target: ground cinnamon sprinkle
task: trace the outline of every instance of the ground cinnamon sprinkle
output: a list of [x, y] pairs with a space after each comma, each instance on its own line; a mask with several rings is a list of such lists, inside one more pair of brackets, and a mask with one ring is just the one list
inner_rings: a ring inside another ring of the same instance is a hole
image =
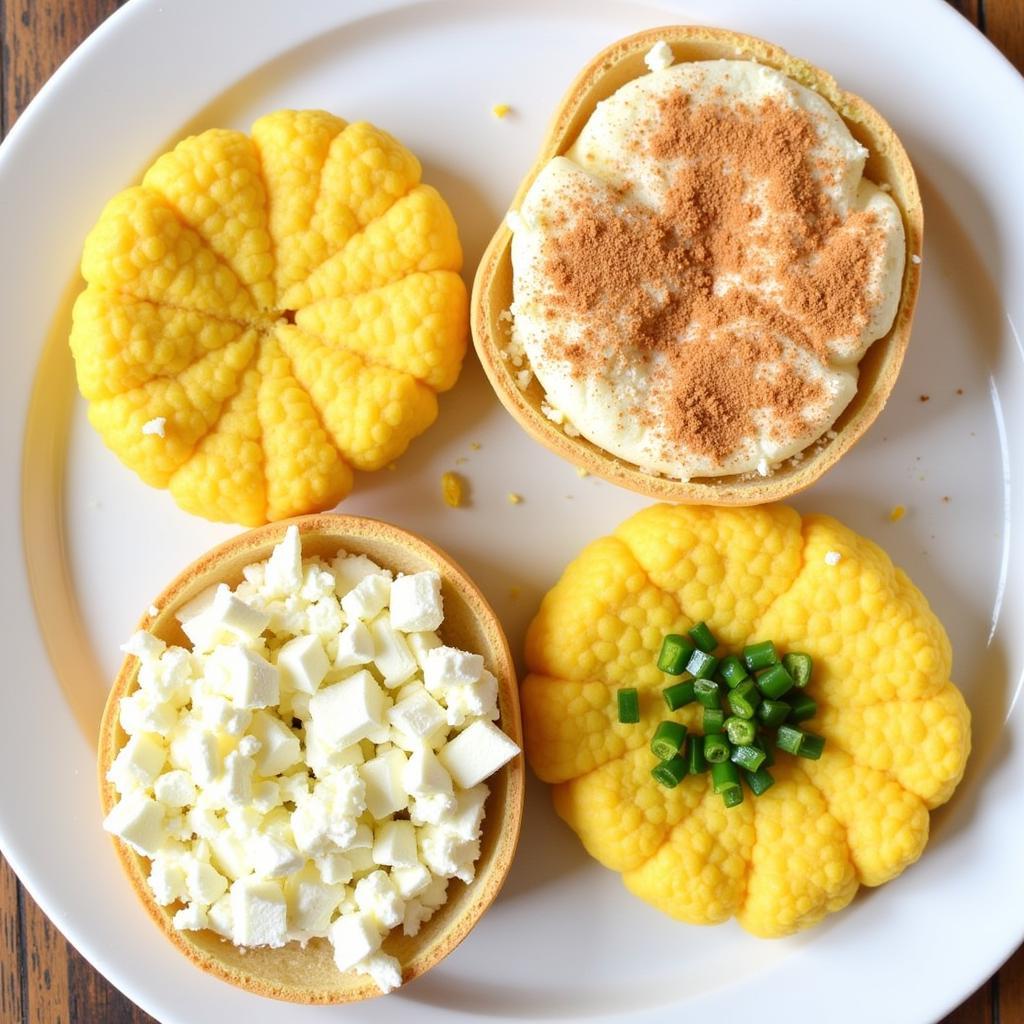
[[854, 213], [841, 224], [824, 190], [816, 127], [804, 111], [767, 99], [757, 105], [693, 104], [681, 90], [662, 100], [647, 153], [662, 162], [684, 162], [671, 183], [664, 209], [657, 212], [619, 195], [603, 202], [583, 193], [570, 199], [571, 216], [545, 245], [546, 271], [555, 291], [546, 314], [586, 314], [584, 335], [570, 344], [552, 338], [550, 355], [569, 361], [575, 376], [583, 377], [611, 364], [625, 367], [639, 359], [653, 366], [655, 385], [646, 405], [633, 411], [644, 426], [662, 425], [670, 441], [721, 463], [756, 431], [753, 412], [768, 408], [777, 440], [785, 441], [803, 430], [802, 411], [824, 397], [820, 383], [807, 380], [788, 363], [779, 363], [785, 339], [827, 362], [829, 342], [858, 335], [866, 322], [871, 272], [882, 238], [873, 213]]

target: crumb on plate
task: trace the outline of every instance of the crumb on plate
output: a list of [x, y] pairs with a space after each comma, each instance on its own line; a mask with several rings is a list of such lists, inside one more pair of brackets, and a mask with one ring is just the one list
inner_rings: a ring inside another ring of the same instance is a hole
[[465, 488], [463, 479], [460, 475], [453, 472], [446, 472], [442, 477], [442, 495], [446, 504], [453, 508], [461, 507], [465, 497]]

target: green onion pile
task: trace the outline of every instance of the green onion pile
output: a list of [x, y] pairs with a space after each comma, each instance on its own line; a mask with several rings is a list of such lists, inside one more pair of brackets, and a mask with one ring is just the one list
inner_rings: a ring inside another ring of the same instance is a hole
[[[670, 634], [664, 638], [657, 665], [667, 675], [688, 677], [665, 688], [661, 693], [670, 712], [697, 701], [702, 706], [702, 734], [688, 735], [686, 726], [668, 719], [658, 723], [650, 747], [658, 762], [650, 773], [660, 784], [673, 789], [688, 774], [695, 775], [710, 771], [714, 790], [728, 808], [743, 802], [742, 779], [756, 797], [775, 784], [769, 769], [774, 763], [775, 750], [814, 760], [820, 759], [826, 740], [798, 726], [816, 716], [817, 704], [806, 692], [814, 667], [810, 655], [793, 651], [780, 657], [772, 640], [762, 641], [744, 647], [741, 655], [714, 656], [719, 644], [705, 622], [698, 622], [686, 635]], [[637, 688], [621, 688], [617, 692], [619, 722], [638, 723], [640, 719], [639, 694]]]

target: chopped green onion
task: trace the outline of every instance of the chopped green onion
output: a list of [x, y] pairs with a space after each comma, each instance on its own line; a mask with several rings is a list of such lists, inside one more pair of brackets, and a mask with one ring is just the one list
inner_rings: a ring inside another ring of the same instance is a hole
[[687, 774], [687, 762], [681, 757], [677, 756], [659, 763], [651, 769], [651, 775], [662, 785], [668, 788], [675, 788]]
[[710, 678], [714, 673], [719, 663], [717, 657], [696, 648], [691, 655], [685, 668], [695, 679], [704, 678]]
[[704, 707], [710, 709], [721, 709], [721, 696], [718, 683], [711, 679], [701, 678], [694, 681], [696, 700]]
[[679, 754], [685, 742], [687, 731], [686, 726], [676, 722], [667, 720], [659, 723], [650, 744], [651, 752], [662, 761], [670, 760]]
[[779, 659], [773, 641], [763, 641], [744, 647], [743, 652], [743, 659], [748, 671], [754, 671], [769, 667], [778, 663]]
[[776, 744], [778, 748], [788, 753], [795, 755], [799, 754], [805, 734], [803, 731], [788, 725], [783, 725], [779, 729], [776, 735]]
[[726, 720], [725, 725], [726, 734], [731, 744], [736, 745], [752, 744], [756, 738], [757, 732], [755, 724], [749, 720], [733, 716]]
[[815, 700], [803, 692], [799, 692], [789, 699], [789, 721], [794, 724], [809, 720], [817, 714], [818, 707]]
[[712, 734], [704, 736], [704, 755], [707, 761], [713, 765], [726, 762], [728, 761], [731, 753], [731, 749], [727, 740], [721, 735]]
[[735, 655], [729, 655], [722, 659], [719, 666], [719, 675], [731, 689], [748, 677], [748, 673], [740, 658]]
[[639, 723], [640, 717], [638, 692], [636, 688], [621, 688], [617, 691], [618, 711], [618, 719], [620, 723], [627, 724]]
[[802, 742], [798, 754], [802, 757], [813, 760], [819, 760], [825, 746], [825, 739], [818, 735], [804, 732]]
[[724, 804], [726, 808], [732, 808], [742, 803], [744, 798], [742, 788], [738, 785], [722, 791], [721, 795]]
[[774, 745], [769, 736], [762, 735], [757, 737], [753, 745], [764, 751], [765, 755], [764, 768], [771, 768], [775, 763], [774, 751], [773, 749]]
[[705, 622], [701, 621], [693, 626], [688, 632], [689, 636], [700, 650], [706, 653], [711, 653], [718, 647], [718, 642]]
[[677, 634], [667, 634], [663, 640], [657, 663], [658, 669], [666, 674], [675, 675], [681, 675], [686, 669], [686, 665], [695, 648], [693, 644], [687, 638]]
[[784, 701], [768, 699], [763, 701], [758, 707], [756, 713], [758, 720], [765, 726], [769, 728], [776, 728], [785, 722], [791, 711], [791, 705]]
[[761, 697], [754, 680], [746, 679], [729, 692], [727, 699], [728, 704], [733, 714], [741, 718], [753, 718], [757, 707], [761, 701]]
[[664, 689], [662, 695], [669, 710], [674, 711], [685, 705], [692, 703], [695, 699], [694, 681], [687, 681], [674, 684]]
[[724, 733], [724, 725], [726, 716], [723, 710], [704, 707], [703, 711], [702, 720], [702, 730], [705, 736], [720, 734]]
[[762, 765], [766, 758], [765, 752], [752, 745], [740, 745], [734, 748], [731, 757], [732, 762], [750, 771], [757, 771]]
[[776, 699], [782, 696], [794, 687], [794, 681], [783, 665], [777, 664], [757, 674], [757, 686], [766, 698]]
[[812, 658], [807, 653], [791, 652], [783, 656], [782, 663], [793, 679], [796, 686], [802, 688], [807, 686], [811, 678], [813, 663]]
[[694, 737], [690, 739], [687, 748], [687, 757], [689, 773], [694, 775], [703, 773], [708, 770], [708, 766], [704, 753], [704, 747], [703, 742], [698, 742], [699, 737]]
[[744, 776], [751, 790], [755, 796], [759, 796], [774, 784], [775, 780], [765, 767], [764, 766], [753, 772], [745, 771]]
[[721, 762], [712, 764], [711, 775], [714, 793], [721, 793], [725, 790], [739, 786], [740, 781], [739, 770], [731, 761], [726, 760]]

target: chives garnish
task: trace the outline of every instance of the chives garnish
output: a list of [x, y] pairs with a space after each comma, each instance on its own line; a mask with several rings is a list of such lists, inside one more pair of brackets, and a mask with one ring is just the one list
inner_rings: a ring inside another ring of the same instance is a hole
[[668, 788], [675, 788], [687, 773], [687, 762], [681, 757], [677, 756], [659, 763], [651, 769], [651, 775], [662, 785]]
[[721, 795], [724, 804], [726, 808], [732, 808], [742, 803], [744, 798], [742, 788], [738, 785], [722, 791]]
[[668, 708], [673, 711], [695, 701], [695, 689], [693, 680], [674, 684], [666, 688], [661, 692]]
[[730, 655], [720, 660], [719, 671], [719, 675], [731, 689], [748, 677], [748, 673], [742, 661], [735, 655]]
[[761, 697], [754, 680], [746, 679], [729, 692], [727, 696], [727, 701], [733, 715], [743, 718], [753, 718], [757, 707], [761, 701]]
[[744, 776], [752, 792], [755, 796], [759, 796], [774, 784], [774, 778], [769, 772], [766, 767], [763, 766], [756, 771], [744, 771]]
[[788, 700], [790, 710], [788, 720], [793, 724], [799, 723], [815, 717], [818, 707], [816, 701], [803, 692], [798, 692]]
[[704, 746], [699, 737], [692, 737], [689, 742], [686, 749], [686, 756], [689, 773], [694, 775], [703, 773], [708, 770], [708, 765], [704, 753]]
[[756, 711], [756, 716], [759, 722], [769, 728], [776, 728], [785, 722], [790, 715], [792, 705], [784, 701], [767, 699], [760, 704]]
[[796, 686], [802, 688], [807, 686], [811, 678], [813, 663], [812, 658], [807, 653], [791, 652], [783, 656], [782, 663], [793, 679]]
[[763, 671], [759, 672], [757, 676], [757, 685], [763, 695], [768, 698], [777, 699], [794, 687], [794, 681], [782, 664], [776, 664]]
[[734, 745], [745, 745], [753, 743], [756, 737], [756, 726], [752, 721], [734, 716], [727, 719], [725, 723], [726, 734], [730, 743]]
[[681, 675], [686, 669], [686, 665], [695, 648], [694, 644], [685, 637], [677, 634], [667, 634], [663, 641], [657, 664], [658, 670], [671, 675]]
[[776, 744], [778, 748], [788, 753], [795, 755], [799, 755], [805, 735], [803, 731], [788, 725], [784, 725], [779, 728], [776, 737]]
[[676, 722], [667, 720], [659, 723], [650, 744], [651, 750], [660, 760], [667, 761], [679, 754], [685, 742], [687, 731], [686, 726]]
[[689, 636], [700, 650], [706, 653], [712, 653], [718, 647], [718, 642], [705, 622], [701, 621], [694, 625], [688, 632]]
[[711, 775], [714, 792], [721, 793], [725, 790], [739, 786], [740, 778], [738, 767], [730, 761], [723, 761], [717, 763], [713, 763], [711, 769]]
[[704, 707], [702, 715], [702, 732], [706, 736], [724, 733], [724, 725], [726, 717], [724, 710]]
[[686, 669], [695, 679], [709, 678], [714, 674], [719, 662], [714, 656], [699, 649], [695, 649], [687, 662]]
[[618, 719], [621, 724], [633, 724], [638, 723], [640, 718], [638, 692], [636, 688], [621, 688], [617, 690], [618, 713]]
[[766, 758], [765, 752], [751, 745], [739, 745], [734, 748], [731, 757], [732, 762], [750, 771], [756, 771], [762, 766]]
[[721, 709], [721, 696], [718, 683], [713, 680], [705, 678], [698, 678], [694, 682], [696, 700], [705, 708], [712, 709]]
[[743, 648], [743, 659], [747, 669], [751, 672], [772, 666], [778, 663], [779, 659], [773, 642], [769, 640], [756, 643]]
[[798, 752], [799, 756], [813, 760], [819, 760], [825, 746], [825, 739], [817, 734], [809, 733], [804, 732], [802, 741]]
[[703, 751], [706, 761], [713, 765], [720, 763], [727, 762], [731, 753], [731, 749], [729, 743], [724, 736], [712, 734], [704, 737]]

